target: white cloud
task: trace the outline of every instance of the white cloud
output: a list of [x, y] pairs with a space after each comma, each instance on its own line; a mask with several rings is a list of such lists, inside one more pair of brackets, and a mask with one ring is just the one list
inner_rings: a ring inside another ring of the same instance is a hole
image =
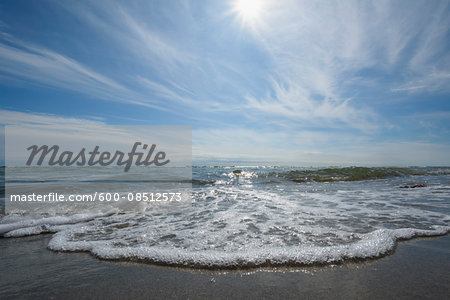
[[145, 95], [140, 94], [132, 90], [110, 78], [99, 73], [73, 59], [43, 47], [28, 43], [23, 42], [11, 37], [9, 37], [0, 43], [0, 72], [4, 74], [5, 78], [10, 78], [24, 80], [29, 84], [35, 84], [64, 89], [73, 91], [84, 94], [91, 98], [130, 103], [155, 108], [162, 108], [161, 104]]
[[[92, 30], [92, 37], [102, 36], [121, 59], [129, 59], [130, 65], [123, 69], [116, 65], [111, 67], [116, 73], [108, 73], [67, 55], [40, 46], [10, 38], [0, 43], [0, 59], [1, 73], [25, 80], [32, 84], [41, 84], [82, 93], [90, 97], [139, 105], [172, 112], [191, 119], [201, 120], [204, 126], [215, 125], [222, 127], [236, 121], [242, 126], [270, 123], [280, 130], [305, 132], [306, 128], [340, 129], [341, 133], [353, 130], [369, 137], [388, 124], [366, 99], [361, 99], [359, 93], [361, 86], [382, 93], [397, 92], [436, 91], [448, 89], [450, 58], [444, 41], [449, 28], [448, 2], [434, 2], [432, 6], [428, 2], [356, 1], [343, 1], [327, 2], [289, 0], [283, 1], [265, 0], [264, 11], [249, 35], [237, 32], [225, 19], [215, 20], [219, 13], [206, 10], [197, 12], [186, 3], [163, 3], [170, 8], [161, 8], [162, 3], [153, 4], [126, 5], [122, 2], [56, 2], [67, 13], [75, 15], [82, 24]], [[249, 49], [236, 47], [229, 41], [247, 45]], [[197, 20], [192, 13], [197, 13], [206, 19]], [[98, 47], [107, 47], [100, 42]]]
[[[380, 117], [368, 108], [371, 104], [360, 101], [356, 92], [361, 87], [366, 87], [368, 80], [381, 92], [415, 92], [421, 90], [436, 91], [450, 87], [450, 80], [448, 70], [450, 66], [450, 56], [445, 41], [449, 31], [448, 2], [437, 2], [432, 5], [428, 2], [348, 1], [325, 2], [309, 1], [266, 1], [270, 8], [265, 16], [265, 24], [261, 25], [257, 33], [267, 51], [271, 53], [275, 69], [273, 73], [267, 75], [274, 91], [270, 97], [247, 97], [248, 106], [268, 114], [282, 115], [289, 118], [313, 123], [323, 122], [333, 127], [333, 122], [345, 123], [347, 127], [370, 131], [380, 126]], [[362, 77], [359, 72], [366, 72]]]
[[[450, 145], [414, 141], [382, 142], [376, 142], [364, 137], [350, 133], [342, 133], [307, 130], [295, 130], [285, 131], [254, 129], [245, 129], [236, 127], [218, 129], [193, 129], [193, 158], [198, 161], [213, 160], [239, 160], [258, 161], [262, 163], [279, 163], [304, 166], [315, 165], [393, 165], [397, 166], [406, 165], [448, 165], [450, 161]], [[70, 118], [47, 114], [40, 114], [29, 112], [19, 112], [4, 110], [0, 110], [0, 118], [3, 124], [24, 126], [34, 132], [39, 132], [40, 128], [49, 128], [62, 137], [70, 135], [70, 132], [83, 132], [86, 139], [92, 136], [92, 142], [98, 141], [100, 133], [108, 141], [117, 142], [121, 136], [127, 147], [132, 136], [124, 127], [107, 125], [100, 121], [83, 118]]]
[[446, 70], [438, 70], [434, 68], [431, 71], [428, 67], [428, 73], [421, 74], [414, 76], [407, 82], [399, 86], [391, 89], [394, 92], [402, 92], [413, 93], [426, 91], [427, 92], [442, 92], [450, 90], [450, 72]]
[[253, 97], [247, 97], [248, 105], [248, 109], [255, 109], [270, 114], [285, 116], [294, 120], [293, 123], [301, 124], [309, 126], [334, 127], [347, 127], [356, 128], [368, 132], [376, 130], [377, 126], [375, 122], [377, 115], [368, 109], [357, 109], [351, 105], [351, 99], [344, 99], [340, 100], [333, 98], [322, 98], [325, 96], [320, 96], [321, 99], [314, 99], [311, 91], [304, 87], [289, 80], [283, 86], [276, 82], [272, 84], [276, 96], [258, 100]]
[[1, 124], [6, 125], [28, 125], [32, 126], [39, 125], [50, 125], [61, 126], [76, 127], [82, 125], [100, 125], [105, 123], [98, 120], [94, 120], [85, 118], [64, 117], [51, 114], [46, 114], [30, 112], [23, 112], [0, 109], [0, 116]]
[[354, 134], [305, 130], [282, 132], [253, 129], [231, 128], [226, 129], [198, 130], [193, 130], [193, 154], [194, 160], [203, 161], [201, 160], [252, 161], [261, 163], [303, 166], [358, 165], [403, 166], [414, 165], [428, 166], [432, 165], [445, 166], [450, 163], [450, 145], [412, 141], [394, 141], [378, 142]]
[[24, 158], [29, 156], [27, 149], [30, 145], [58, 145], [62, 148], [78, 150], [83, 148], [92, 149], [99, 144], [102, 150], [119, 150], [123, 152], [129, 151], [135, 142], [152, 143], [170, 153], [172, 166], [180, 163], [184, 166], [190, 161], [191, 149], [191, 141], [190, 128], [186, 126], [125, 126], [109, 125], [97, 120], [78, 118], [65, 117], [49, 114], [40, 114], [29, 112], [20, 112], [4, 110], [0, 110], [0, 119], [3, 125], [11, 125], [6, 127], [6, 162], [11, 165], [24, 164]]
[[4, 43], [0, 44], [0, 62], [2, 72], [7, 73], [29, 80], [51, 86], [60, 87], [71, 90], [77, 90], [82, 87], [95, 95], [101, 95], [105, 97], [107, 89], [111, 89], [122, 92], [126, 90], [124, 87], [112, 80], [100, 74], [93, 71], [72, 59], [45, 48], [34, 45], [28, 44], [15, 40], [10, 40], [11, 46]]
[[[78, 17], [82, 22], [90, 25], [92, 29], [114, 41], [117, 48], [132, 56], [142, 64], [144, 64], [155, 72], [164, 76], [168, 76], [180, 70], [181, 66], [190, 64], [195, 57], [187, 51], [183, 50], [182, 45], [162, 32], [156, 27], [151, 25], [154, 12], [151, 4], [145, 2], [139, 4], [138, 8], [131, 5], [126, 6], [122, 3], [113, 1], [109, 3], [100, 1], [91, 3], [73, 2], [58, 2], [66, 11]], [[178, 9], [185, 9], [180, 3]]]

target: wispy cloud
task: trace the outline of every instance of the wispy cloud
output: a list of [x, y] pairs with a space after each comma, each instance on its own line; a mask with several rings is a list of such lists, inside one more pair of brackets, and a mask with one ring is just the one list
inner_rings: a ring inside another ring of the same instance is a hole
[[203, 130], [193, 130], [193, 154], [195, 160], [205, 160], [220, 159], [228, 161], [249, 161], [288, 165], [312, 165], [316, 166], [323, 165], [393, 165], [397, 166], [404, 165], [447, 165], [450, 160], [450, 145], [436, 143], [413, 141], [376, 141], [363, 137], [356, 137], [352, 134], [326, 131], [321, 132], [305, 130], [285, 132], [265, 131], [237, 128], [227, 128], [229, 129]]
[[345, 3], [341, 6], [337, 3], [327, 4], [290, 1], [281, 3], [273, 1], [270, 5], [275, 13], [267, 14], [266, 24], [260, 30], [259, 34], [263, 36], [264, 46], [275, 62], [275, 69], [273, 73], [268, 75], [275, 79], [270, 80], [274, 93], [268, 97], [247, 97], [249, 107], [269, 113], [285, 116], [289, 118], [311, 123], [324, 123], [330, 126], [338, 125], [368, 130], [376, 128], [376, 114], [366, 107], [358, 107], [353, 104], [348, 92], [343, 88], [351, 73], [374, 64], [375, 60], [370, 54], [370, 48], [364, 46], [366, 35], [364, 26], [360, 26], [364, 17], [363, 10], [356, 8]]
[[9, 38], [8, 40], [0, 44], [0, 63], [2, 68], [2, 72], [6, 73], [35, 82], [55, 87], [59, 87], [71, 90], [78, 90], [81, 86], [89, 93], [96, 95], [107, 96], [107, 89], [123, 92], [127, 89], [114, 81], [86, 67], [74, 60], [70, 58], [45, 48], [31, 44], [27, 44], [16, 39]]
[[[104, 35], [116, 42], [118, 49], [124, 49], [128, 52], [132, 53], [146, 64], [153, 67], [158, 70], [157, 66], [166, 67], [159, 71], [167, 71], [167, 67], [176, 68], [178, 64], [184, 64], [189, 62], [190, 56], [188, 52], [182, 50], [182, 47], [172, 39], [168, 37], [155, 26], [151, 26], [154, 15], [152, 7], [156, 7], [149, 3], [141, 3], [135, 6], [131, 5], [126, 5], [122, 2], [113, 1], [108, 3], [100, 1], [91, 3], [83, 2], [58, 2], [57, 4], [64, 8], [67, 12], [76, 16], [83, 22], [89, 24], [92, 29]], [[183, 5], [179, 4], [179, 9], [184, 9]]]
[[151, 98], [133, 91], [122, 84], [112, 79], [97, 72], [77, 61], [73, 59], [41, 46], [24, 42], [14, 38], [7, 36], [7, 38], [0, 41], [0, 60], [1, 72], [13, 78], [24, 80], [28, 84], [41, 85], [69, 90], [84, 94], [90, 98], [97, 99], [130, 103], [155, 108], [162, 108], [162, 105], [158, 103]]
[[379, 127], [380, 119], [367, 103], [362, 103], [355, 92], [366, 85], [367, 79], [375, 83], [373, 90], [378, 89], [378, 93], [388, 91], [400, 92], [435, 91], [450, 87], [448, 46], [443, 41], [449, 33], [448, 2], [442, 2], [431, 5], [421, 2], [343, 1], [330, 3], [326, 2], [292, 1], [266, 1], [271, 8], [267, 13], [265, 26], [261, 26], [258, 32], [265, 47], [274, 60], [275, 72], [267, 75], [277, 79], [270, 81], [275, 94], [268, 97], [247, 97], [249, 107], [271, 114], [283, 115], [292, 119], [326, 123], [343, 122], [347, 126], [368, 130]]
[[[133, 64], [139, 63], [134, 69], [125, 71], [121, 78], [128, 80], [127, 85], [131, 86], [142, 94], [151, 96], [158, 104], [159, 108], [167, 110], [174, 105], [190, 108], [195, 108], [194, 119], [197, 112], [210, 111], [229, 111], [237, 108], [234, 104], [239, 103], [239, 99], [230, 100], [227, 94], [233, 89], [240, 89], [239, 80], [243, 80], [240, 65], [232, 61], [222, 59], [221, 54], [211, 50], [208, 43], [211, 36], [196, 34], [197, 26], [196, 21], [192, 16], [190, 5], [186, 2], [179, 2], [167, 3], [167, 7], [160, 5], [143, 2], [135, 6], [112, 1], [109, 6], [101, 2], [92, 3], [76, 2], [64, 2], [58, 3], [69, 13], [74, 15], [85, 24], [88, 24], [93, 31], [108, 37], [122, 55], [132, 57]], [[175, 23], [178, 30], [164, 31], [160, 27], [173, 27]], [[230, 90], [223, 92], [217, 85], [223, 86], [228, 85]], [[224, 75], [225, 72], [229, 74], [234, 73], [235, 79]]]
[[409, 93], [426, 92], [446, 92], [450, 90], [450, 71], [444, 70], [439, 70], [434, 67], [432, 68], [426, 68], [427, 72], [423, 72], [409, 77], [409, 80], [399, 86], [391, 89], [394, 92], [405, 92]]
[[[240, 161], [250, 161], [290, 165], [353, 165], [357, 164], [366, 165], [446, 165], [450, 160], [450, 145], [437, 143], [402, 141], [390, 141], [378, 142], [366, 137], [356, 137], [351, 133], [305, 130], [297, 130], [283, 131], [259, 129], [246, 129], [238, 127], [230, 127], [219, 129], [193, 129], [193, 159], [197, 161], [213, 160]], [[92, 136], [93, 140], [98, 139], [100, 134], [104, 135], [105, 141], [116, 140], [122, 136], [126, 141], [130, 136], [130, 132], [119, 126], [114, 127], [107, 125], [101, 120], [90, 118], [70, 118], [49, 114], [41, 114], [30, 112], [20, 112], [4, 110], [0, 110], [0, 118], [3, 124], [25, 126], [35, 131], [41, 127], [53, 130], [57, 134], [69, 136], [71, 132], [84, 132], [87, 137]]]
[[[438, 122], [429, 118], [421, 118], [423, 133], [415, 135], [410, 133], [414, 113], [423, 110], [427, 100], [419, 99], [420, 93], [428, 93], [434, 96], [439, 105], [428, 108], [427, 113], [438, 113], [446, 109], [439, 95], [450, 92], [450, 55], [448, 37], [450, 26], [448, 1], [343, 1], [329, 2], [288, 0], [284, 1], [262, 0], [264, 4], [257, 22], [248, 27], [231, 8], [233, 1], [180, 2], [172, 1], [150, 2], [94, 1], [49, 1], [42, 5], [51, 5], [58, 17], [69, 19], [62, 33], [67, 46], [28, 34], [22, 34], [0, 22], [0, 79], [22, 86], [37, 85], [70, 91], [85, 99], [115, 101], [125, 110], [144, 112], [138, 118], [168, 116], [178, 122], [193, 123], [198, 137], [199, 153], [206, 155], [210, 153], [226, 156], [231, 153], [273, 157], [277, 150], [271, 143], [282, 145], [282, 156], [330, 159], [367, 150], [373, 145], [390, 144], [394, 136], [417, 146], [429, 142]], [[135, 118], [118, 110], [114, 112], [122, 118]], [[446, 139], [441, 130], [439, 144], [445, 144]], [[400, 106], [409, 101], [410, 111]], [[350, 148], [356, 142], [367, 146]], [[334, 149], [331, 145], [342, 145], [342, 150]], [[257, 146], [257, 153], [251, 151]]]
[[360, 129], [364, 131], [372, 131], [378, 127], [374, 122], [377, 118], [376, 114], [368, 109], [356, 109], [351, 104], [351, 99], [343, 99], [329, 98], [320, 94], [314, 96], [310, 90], [290, 80], [285, 80], [282, 86], [279, 82], [273, 82], [272, 86], [276, 96], [258, 100], [253, 97], [247, 97], [248, 105], [249, 109], [255, 109], [273, 115], [279, 115], [287, 117], [293, 120], [292, 122], [305, 126], [336, 127], [348, 127]]
[[32, 112], [23, 112], [0, 109], [0, 119], [2, 125], [43, 125], [60, 126], [62, 125], [70, 127], [82, 125], [96, 125], [105, 124], [100, 120], [91, 119], [85, 118], [76, 118], [64, 117], [51, 114], [38, 113]]

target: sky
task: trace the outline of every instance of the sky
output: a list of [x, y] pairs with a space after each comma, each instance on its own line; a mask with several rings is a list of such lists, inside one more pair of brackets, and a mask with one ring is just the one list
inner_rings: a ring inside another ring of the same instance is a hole
[[316, 165], [450, 165], [450, 1], [313, 1], [287, 0], [211, 1], [24, 1], [0, 1], [0, 124], [62, 124], [66, 126], [82, 124], [135, 125], [192, 125], [192, 152], [195, 161], [241, 161], [303, 166]]

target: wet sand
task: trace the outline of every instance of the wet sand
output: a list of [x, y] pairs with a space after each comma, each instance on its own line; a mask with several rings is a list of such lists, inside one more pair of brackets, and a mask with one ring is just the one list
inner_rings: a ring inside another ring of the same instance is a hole
[[0, 276], [0, 299], [30, 298], [79, 299], [128, 299], [132, 298], [151, 299], [297, 299], [319, 298], [324, 299], [446, 299], [450, 294], [450, 235], [442, 237], [407, 241], [399, 244], [394, 254], [375, 260], [322, 267], [309, 267], [289, 269], [252, 270], [227, 272], [192, 270], [153, 266], [139, 263], [100, 261], [86, 253], [56, 253], [45, 249], [52, 235], [42, 235], [30, 237], [11, 239], [0, 238], [1, 265]]

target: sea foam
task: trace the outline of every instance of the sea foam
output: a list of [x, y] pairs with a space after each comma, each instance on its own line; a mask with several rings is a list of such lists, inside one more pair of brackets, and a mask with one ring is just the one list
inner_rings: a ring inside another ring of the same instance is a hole
[[[326, 264], [358, 259], [376, 258], [393, 252], [398, 241], [421, 236], [437, 236], [449, 233], [450, 207], [450, 192], [447, 173], [433, 170], [412, 175], [412, 171], [392, 169], [382, 170], [384, 175], [395, 171], [405, 175], [372, 180], [319, 182], [315, 181], [298, 182], [286, 174], [309, 176], [308, 172], [269, 168], [217, 168], [195, 169], [197, 181], [193, 182], [192, 200], [181, 205], [137, 204], [144, 207], [135, 210], [131, 202], [109, 210], [73, 214], [69, 212], [62, 215], [7, 215], [0, 220], [0, 234], [4, 237], [16, 237], [46, 233], [54, 233], [47, 248], [56, 251], [86, 251], [101, 259], [141, 261], [156, 264], [200, 268], [240, 268], [264, 266]], [[332, 170], [312, 172], [319, 177], [324, 171], [329, 175], [366, 171], [380, 177], [379, 170]], [[418, 188], [401, 188], [417, 184]]]

